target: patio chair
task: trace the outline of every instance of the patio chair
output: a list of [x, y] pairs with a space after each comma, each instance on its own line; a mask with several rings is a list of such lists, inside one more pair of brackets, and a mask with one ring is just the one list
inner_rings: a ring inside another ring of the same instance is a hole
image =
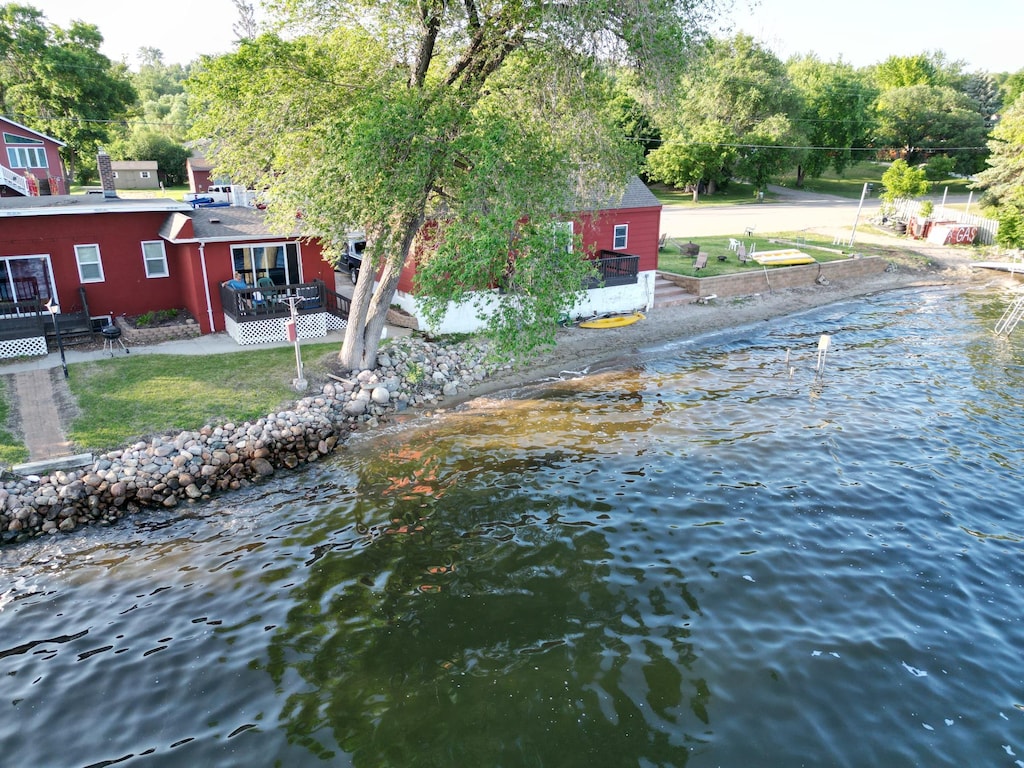
[[708, 254], [705, 252], [699, 252], [694, 263], [694, 270], [698, 271], [703, 268], [707, 265]]
[[738, 243], [737, 250], [737, 256], [740, 263], [744, 263], [750, 260], [747, 254], [745, 245], [742, 243]]
[[277, 293], [276, 286], [272, 279], [266, 276], [258, 279], [256, 286], [260, 290], [253, 294], [254, 303], [258, 305], [268, 305], [276, 300]]

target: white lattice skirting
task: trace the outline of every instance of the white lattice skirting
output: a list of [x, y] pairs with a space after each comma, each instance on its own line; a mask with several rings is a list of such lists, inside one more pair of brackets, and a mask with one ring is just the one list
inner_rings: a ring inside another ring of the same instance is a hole
[[[287, 341], [286, 318], [270, 318], [240, 323], [229, 317], [225, 317], [226, 333], [240, 345], [258, 344], [272, 342]], [[329, 331], [344, 329], [347, 325], [347, 320], [335, 316], [330, 313], [307, 314], [298, 316], [296, 323], [297, 338], [318, 338], [326, 336]]]
[[0, 359], [7, 359], [32, 356], [44, 356], [48, 354], [48, 350], [45, 337], [41, 336], [39, 337], [32, 337], [2, 341], [0, 341]]

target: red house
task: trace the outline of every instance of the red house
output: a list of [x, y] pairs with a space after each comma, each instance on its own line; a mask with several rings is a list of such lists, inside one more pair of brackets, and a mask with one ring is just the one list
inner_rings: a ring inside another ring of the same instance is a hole
[[2, 143], [2, 153], [0, 157], [0, 197], [15, 196], [60, 195], [67, 194], [69, 187], [59, 150], [64, 143], [26, 127], [4, 117], [0, 117], [0, 139]]
[[[263, 212], [253, 208], [223, 207], [195, 208], [184, 202], [165, 199], [118, 199], [111, 183], [108, 156], [100, 155], [104, 195], [91, 195], [0, 198], [0, 357], [47, 353], [46, 337], [53, 329], [51, 310], [57, 313], [61, 329], [111, 323], [115, 317], [168, 309], [188, 309], [204, 333], [227, 331], [240, 345], [288, 338], [292, 296], [297, 304], [297, 334], [301, 337], [321, 336], [346, 324], [348, 301], [334, 293], [333, 268], [323, 260], [320, 245], [303, 241], [298, 232], [279, 234], [266, 229]], [[244, 289], [223, 286], [237, 271], [248, 284]]]
[[[654, 297], [654, 286], [658, 263], [661, 203], [638, 177], [633, 176], [620, 196], [598, 209], [579, 213], [572, 224], [574, 234], [579, 236], [585, 252], [592, 254], [602, 278], [601, 285], [589, 289], [585, 300], [568, 311], [573, 316], [584, 316], [597, 313], [617, 313], [651, 309]], [[476, 306], [468, 304], [460, 306], [450, 305], [441, 326], [430, 330], [436, 333], [464, 333], [478, 331], [483, 325]], [[425, 321], [419, 311], [415, 293], [415, 264], [408, 264], [401, 275], [395, 300], [407, 312], [417, 317], [423, 328]]]

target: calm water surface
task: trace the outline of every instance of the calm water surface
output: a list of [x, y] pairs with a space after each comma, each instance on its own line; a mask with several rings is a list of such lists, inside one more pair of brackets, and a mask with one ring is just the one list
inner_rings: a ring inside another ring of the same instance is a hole
[[[0, 763], [5, 766], [508, 766], [1024, 766], [1023, 451], [1024, 331], [1008, 341], [990, 333], [1008, 297], [1004, 293], [924, 291], [892, 294], [646, 353], [613, 369], [537, 386], [354, 443], [333, 460], [212, 504], [0, 551]], [[823, 377], [815, 376], [816, 343], [823, 332], [834, 337]]]

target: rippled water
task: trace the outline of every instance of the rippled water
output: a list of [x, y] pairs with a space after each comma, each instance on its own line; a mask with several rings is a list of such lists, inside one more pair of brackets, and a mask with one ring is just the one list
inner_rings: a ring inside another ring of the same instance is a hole
[[[1024, 629], [1022, 625], [1024, 341], [991, 335], [1006, 295], [924, 291], [893, 294], [646, 353], [611, 370], [535, 387], [357, 442], [330, 462], [188, 512], [146, 514], [122, 526], [0, 550], [0, 764], [15, 766], [587, 766], [1024, 766]], [[834, 337], [822, 377], [813, 370], [821, 333]]]

